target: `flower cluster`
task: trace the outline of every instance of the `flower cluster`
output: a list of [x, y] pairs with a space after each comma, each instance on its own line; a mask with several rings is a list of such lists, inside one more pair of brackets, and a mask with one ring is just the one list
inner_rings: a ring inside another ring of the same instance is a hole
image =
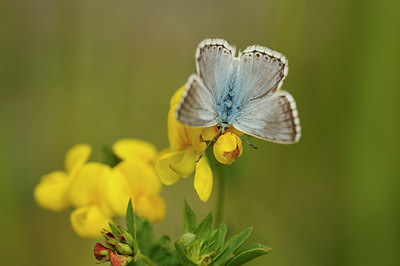
[[139, 217], [135, 214], [132, 208], [132, 202], [129, 200], [126, 216], [126, 223], [127, 231], [120, 226], [110, 224], [111, 231], [103, 230], [102, 233], [105, 244], [97, 243], [94, 248], [94, 256], [100, 262], [110, 262], [112, 266], [122, 266], [127, 265], [132, 262], [136, 265], [166, 265], [170, 266], [189, 265], [200, 265], [204, 266], [211, 265], [215, 266], [230, 265], [241, 265], [269, 252], [272, 248], [259, 244], [252, 244], [241, 250], [239, 250], [246, 241], [250, 235], [252, 228], [250, 227], [226, 241], [227, 227], [223, 224], [214, 230], [212, 226], [212, 215], [210, 211], [198, 225], [195, 214], [186, 202], [184, 203], [183, 220], [184, 234], [179, 237], [172, 246], [170, 237], [164, 235], [154, 242], [151, 226], [147, 220]]
[[[200, 199], [204, 202], [208, 200], [211, 194], [213, 183], [213, 175], [207, 157], [204, 155], [198, 160], [204, 151], [207, 145], [206, 141], [212, 141], [219, 131], [217, 126], [206, 128], [198, 128], [185, 126], [175, 119], [176, 108], [179, 102], [185, 87], [184, 85], [174, 94], [170, 102], [170, 109], [168, 115], [168, 135], [170, 147], [162, 153], [156, 164], [156, 169], [162, 183], [166, 185], [170, 185], [176, 183], [180, 177], [187, 177], [195, 171], [194, 182], [194, 187]], [[213, 147], [213, 152], [217, 161], [223, 164], [232, 164], [242, 153], [242, 145], [240, 137], [243, 133], [232, 127], [218, 138]]]
[[165, 201], [159, 196], [162, 186], [154, 169], [154, 161], [156, 157], [157, 151], [153, 145], [144, 141], [133, 139], [123, 139], [116, 142], [113, 146], [113, 152], [121, 161], [112, 167], [102, 163], [88, 161], [91, 154], [91, 147], [86, 144], [80, 144], [75, 146], [68, 151], [65, 158], [65, 171], [56, 171], [44, 176], [34, 190], [34, 197], [38, 205], [46, 209], [57, 212], [72, 206], [75, 208], [70, 215], [71, 226], [80, 237], [98, 237], [103, 228], [107, 228], [113, 217], [125, 215], [126, 202], [132, 197], [135, 211], [138, 215], [145, 217], [152, 222], [160, 222], [165, 215]]

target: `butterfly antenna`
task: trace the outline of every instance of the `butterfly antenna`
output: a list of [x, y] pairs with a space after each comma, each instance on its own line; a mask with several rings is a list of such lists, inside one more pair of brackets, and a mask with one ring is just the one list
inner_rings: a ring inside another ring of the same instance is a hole
[[240, 136], [232, 132], [233, 134], [237, 136], [243, 141], [249, 145], [251, 147], [255, 149], [258, 149], [258, 147], [252, 144]]
[[216, 138], [220, 133], [222, 131], [219, 129], [215, 136], [213, 138], [207, 145], [205, 149], [203, 151], [199, 157], [196, 161], [196, 163], [200, 160], [210, 145]]

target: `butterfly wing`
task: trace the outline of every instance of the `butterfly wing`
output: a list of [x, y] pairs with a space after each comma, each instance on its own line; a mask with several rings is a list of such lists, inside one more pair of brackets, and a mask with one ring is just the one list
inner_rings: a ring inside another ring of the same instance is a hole
[[223, 96], [224, 91], [228, 86], [230, 74], [232, 70], [232, 64], [234, 60], [235, 49], [228, 44], [225, 40], [219, 39], [206, 39], [200, 43], [196, 51], [196, 65], [198, 74], [204, 83], [205, 86], [216, 100]]
[[296, 104], [292, 96], [287, 92], [277, 92], [282, 85], [284, 79], [288, 72], [288, 60], [281, 54], [264, 47], [255, 45], [247, 47], [240, 55], [239, 59], [238, 76], [237, 83], [238, 103], [241, 108], [240, 114], [233, 123], [233, 126], [245, 133], [262, 139], [280, 143], [290, 143], [297, 142], [301, 136], [301, 131]]
[[183, 124], [190, 126], [199, 127], [209, 127], [217, 124], [217, 115], [214, 110], [213, 104], [214, 102], [213, 97], [211, 93], [205, 86], [201, 79], [197, 75], [193, 74], [189, 78], [182, 96], [180, 101], [176, 109], [176, 116], [177, 120]]
[[273, 142], [290, 144], [299, 141], [301, 134], [301, 129], [296, 104], [292, 96], [287, 92], [281, 91], [270, 97], [263, 97], [255, 99], [251, 104], [246, 106], [242, 114], [233, 124], [234, 127], [243, 132], [261, 139], [268, 140]]
[[281, 86], [284, 79], [288, 73], [288, 62], [284, 55], [261, 46], [254, 45], [246, 48], [239, 56], [239, 61], [237, 85], [238, 95], [238, 101], [243, 105], [245, 105], [256, 99], [263, 97], [271, 97]]

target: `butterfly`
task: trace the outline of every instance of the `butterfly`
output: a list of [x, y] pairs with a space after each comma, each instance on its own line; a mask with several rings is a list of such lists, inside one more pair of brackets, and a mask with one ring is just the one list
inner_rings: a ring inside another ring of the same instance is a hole
[[288, 92], [279, 90], [288, 72], [288, 61], [282, 54], [258, 45], [249, 46], [235, 58], [235, 48], [230, 46], [227, 41], [220, 39], [205, 39], [198, 46], [195, 54], [197, 74], [192, 74], [187, 81], [186, 86], [176, 110], [176, 119], [184, 125], [195, 127], [209, 127], [217, 125], [222, 134], [232, 126], [246, 134], [265, 140], [286, 144], [298, 142], [302, 133], [295, 100]]

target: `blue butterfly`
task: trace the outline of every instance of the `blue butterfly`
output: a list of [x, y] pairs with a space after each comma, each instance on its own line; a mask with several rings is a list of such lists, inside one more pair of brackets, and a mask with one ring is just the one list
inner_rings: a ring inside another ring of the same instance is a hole
[[184, 125], [196, 127], [209, 127], [217, 125], [222, 134], [231, 126], [249, 135], [262, 139], [280, 143], [293, 143], [298, 141], [301, 135], [301, 129], [295, 100], [288, 92], [279, 90], [288, 72], [288, 60], [281, 54], [264, 47], [256, 45], [248, 47], [235, 58], [235, 49], [222, 39], [206, 39], [199, 44], [196, 53], [197, 74], [192, 74], [188, 80], [180, 102], [176, 110], [176, 118]]

